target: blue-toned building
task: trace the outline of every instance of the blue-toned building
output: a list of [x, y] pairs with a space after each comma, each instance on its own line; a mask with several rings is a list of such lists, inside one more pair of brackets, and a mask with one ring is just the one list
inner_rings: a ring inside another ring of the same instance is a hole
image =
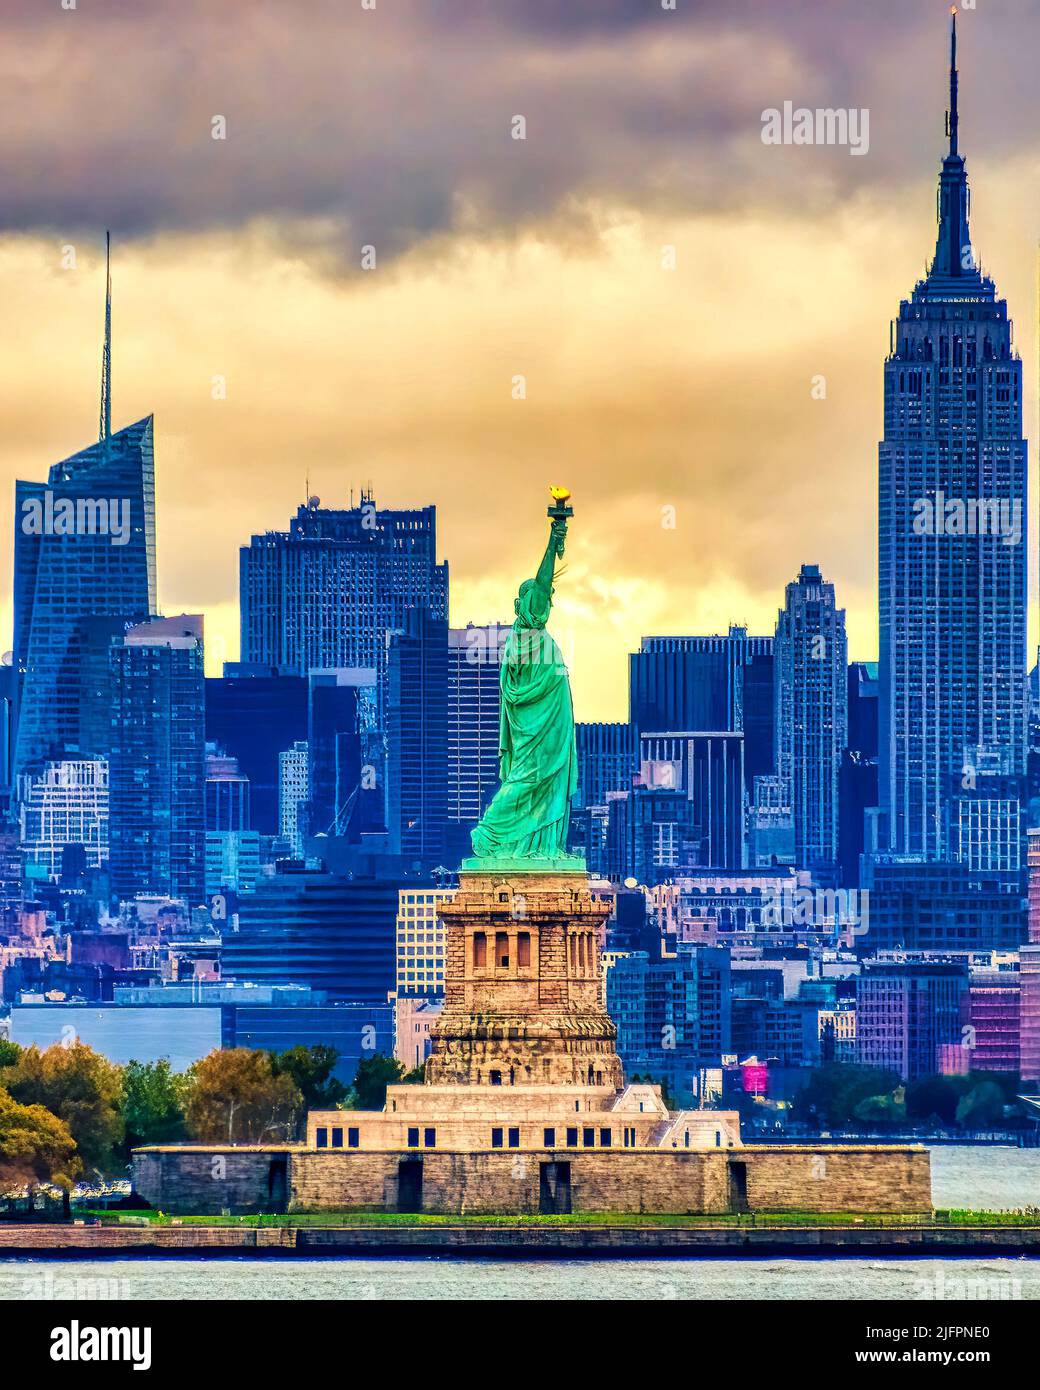
[[642, 950], [607, 958], [606, 1007], [618, 1030], [617, 1048], [628, 1079], [638, 1076], [666, 1083], [677, 1103], [690, 1103], [699, 1067], [717, 1067], [731, 1044], [731, 992], [729, 951], [722, 948], [679, 945], [675, 956], [656, 960]]
[[389, 638], [387, 733], [388, 739], [387, 816], [390, 850], [428, 871], [445, 864], [447, 856], [448, 788], [449, 669], [448, 629], [446, 620], [422, 608], [407, 611], [402, 628]]
[[746, 789], [750, 797], [755, 777], [773, 771], [773, 638], [749, 636], [745, 627], [733, 626], [726, 635], [643, 637], [639, 652], [630, 655], [630, 722], [637, 732], [669, 733], [686, 731], [743, 733], [745, 743], [744, 772]]
[[46, 483], [17, 481], [14, 535], [14, 660], [21, 686], [14, 762], [16, 772], [50, 755], [81, 747], [81, 667], [84, 619], [105, 615], [127, 621], [139, 620], [156, 612], [155, 490], [153, 417], [149, 416], [52, 466]]
[[111, 645], [111, 730], [109, 750], [109, 867], [113, 894], [125, 900], [139, 894], [161, 894], [185, 899], [189, 905], [202, 903], [205, 889], [205, 754], [203, 621], [200, 615], [184, 615], [154, 619], [134, 626]]
[[227, 979], [268, 984], [302, 984], [325, 993], [330, 1001], [384, 1003], [396, 983], [396, 926], [400, 880], [395, 878], [351, 877], [284, 866], [281, 872], [259, 878], [255, 891], [239, 901], [236, 921], [223, 933], [222, 974]]
[[502, 648], [511, 628], [496, 623], [448, 629], [447, 734], [448, 858], [454, 863], [471, 853], [470, 836], [500, 783], [501, 719], [500, 679]]
[[376, 670], [381, 684], [386, 666], [386, 633], [401, 628], [407, 608], [421, 607], [442, 618], [447, 618], [448, 570], [436, 561], [436, 510], [433, 506], [412, 510], [377, 509], [371, 495], [363, 492], [360, 505], [346, 509], [321, 508], [316, 500], [299, 508], [287, 531], [255, 535], [240, 553], [241, 660], [304, 676], [315, 669], [364, 668]]
[[[930, 269], [899, 309], [884, 370], [885, 428], [879, 451], [880, 799], [888, 847], [895, 853], [937, 861], [952, 857], [951, 831], [961, 820], [946, 804], [973, 783], [979, 768], [1003, 777], [1020, 777], [1026, 763], [1027, 446], [1023, 436], [1022, 363], [1015, 350], [1007, 306], [981, 268], [970, 241], [967, 173], [959, 145], [958, 85], [954, 18], [948, 148], [939, 178], [937, 242]], [[1000, 788], [993, 813], [1017, 819]]]
[[304, 676], [282, 675], [269, 666], [225, 662], [223, 677], [206, 679], [206, 738], [235, 758], [242, 773], [249, 780], [252, 828], [271, 836], [279, 834], [280, 754], [308, 738], [308, 682]]
[[796, 580], [787, 585], [785, 606], [779, 613], [774, 646], [775, 736], [778, 777], [793, 815], [795, 867], [817, 871], [833, 871], [837, 867], [839, 838], [839, 777], [843, 752], [847, 745], [847, 645], [844, 610], [837, 609], [833, 584], [825, 581], [817, 565], [805, 564]]

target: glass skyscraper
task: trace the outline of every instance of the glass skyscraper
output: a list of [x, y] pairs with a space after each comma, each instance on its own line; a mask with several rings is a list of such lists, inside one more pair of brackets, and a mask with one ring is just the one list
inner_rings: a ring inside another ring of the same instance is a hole
[[795, 866], [804, 869], [832, 868], [837, 864], [839, 831], [839, 776], [843, 751], [847, 743], [847, 645], [844, 610], [836, 608], [834, 585], [823, 580], [817, 565], [802, 565], [798, 579], [787, 586], [785, 607], [779, 614], [774, 644], [775, 730], [778, 777], [793, 815]]
[[202, 617], [183, 615], [166, 619], [158, 617], [133, 627], [111, 646], [110, 867], [113, 894], [125, 899], [140, 894], [162, 894], [186, 899], [190, 905], [201, 903], [204, 891], [205, 769], [205, 709]]
[[378, 510], [369, 495], [363, 494], [360, 506], [343, 510], [321, 509], [315, 502], [299, 508], [287, 531], [255, 535], [240, 553], [241, 660], [304, 676], [314, 669], [361, 668], [376, 670], [382, 688], [386, 669], [387, 632], [403, 628], [405, 611], [416, 606], [447, 619], [448, 565], [436, 563], [436, 508], [404, 511]]
[[17, 481], [14, 538], [14, 657], [21, 685], [15, 763], [17, 772], [45, 757], [81, 746], [81, 663], [84, 620], [107, 615], [130, 621], [139, 620], [156, 612], [156, 575], [153, 422], [151, 415], [51, 467], [46, 483]]
[[[880, 731], [879, 784], [883, 836], [895, 854], [936, 861], [954, 858], [972, 826], [992, 828], [994, 815], [1008, 820], [1008, 834], [1017, 834], [1018, 813], [1007, 793], [1007, 781], [1025, 771], [1026, 749], [1027, 447], [1022, 434], [1022, 364], [1015, 352], [1006, 303], [977, 263], [970, 241], [965, 160], [959, 149], [958, 88], [954, 18], [947, 150], [939, 180], [937, 245], [930, 270], [900, 307], [884, 372], [885, 430], [879, 453]], [[982, 808], [988, 778], [993, 778], [993, 807]], [[955, 803], [964, 795], [974, 803], [962, 814]]]

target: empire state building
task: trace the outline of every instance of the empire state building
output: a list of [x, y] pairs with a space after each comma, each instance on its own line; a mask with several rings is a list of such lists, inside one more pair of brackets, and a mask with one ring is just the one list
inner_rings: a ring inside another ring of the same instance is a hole
[[976, 871], [1016, 873], [1020, 869], [1019, 783], [1026, 761], [1027, 447], [1022, 434], [1022, 364], [1015, 351], [1006, 302], [977, 264], [969, 233], [969, 190], [959, 138], [956, 11], [951, 38], [949, 145], [938, 183], [938, 242], [929, 272], [900, 306], [884, 371], [884, 438], [879, 447], [880, 787], [883, 835], [892, 854], [930, 861], [957, 861]]

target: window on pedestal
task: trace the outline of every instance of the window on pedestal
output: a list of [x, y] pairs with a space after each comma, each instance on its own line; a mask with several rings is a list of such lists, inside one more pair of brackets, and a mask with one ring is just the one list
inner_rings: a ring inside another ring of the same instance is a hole
[[487, 944], [485, 932], [475, 932], [473, 938], [473, 963], [475, 967], [480, 968], [486, 965]]
[[531, 937], [529, 932], [519, 932], [517, 938], [517, 963], [519, 967], [529, 967], [531, 963]]
[[497, 968], [508, 968], [510, 963], [508, 934], [504, 932], [497, 932], [495, 940], [495, 959]]

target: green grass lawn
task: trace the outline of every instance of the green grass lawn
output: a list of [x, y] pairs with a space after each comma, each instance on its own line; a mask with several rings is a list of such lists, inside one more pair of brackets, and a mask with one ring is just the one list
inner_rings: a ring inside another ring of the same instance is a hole
[[936, 1211], [926, 1217], [898, 1214], [876, 1214], [800, 1212], [696, 1215], [682, 1214], [638, 1214], [590, 1213], [567, 1215], [443, 1215], [361, 1211], [230, 1216], [213, 1215], [173, 1217], [157, 1211], [119, 1212], [84, 1210], [75, 1212], [78, 1217], [98, 1217], [103, 1224], [137, 1224], [143, 1216], [149, 1223], [246, 1227], [366, 1227], [493, 1226], [518, 1228], [533, 1227], [716, 1227], [729, 1228], [792, 1227], [835, 1227], [856, 1226], [876, 1228], [927, 1227], [1040, 1227], [1040, 1210], [1025, 1212]]

